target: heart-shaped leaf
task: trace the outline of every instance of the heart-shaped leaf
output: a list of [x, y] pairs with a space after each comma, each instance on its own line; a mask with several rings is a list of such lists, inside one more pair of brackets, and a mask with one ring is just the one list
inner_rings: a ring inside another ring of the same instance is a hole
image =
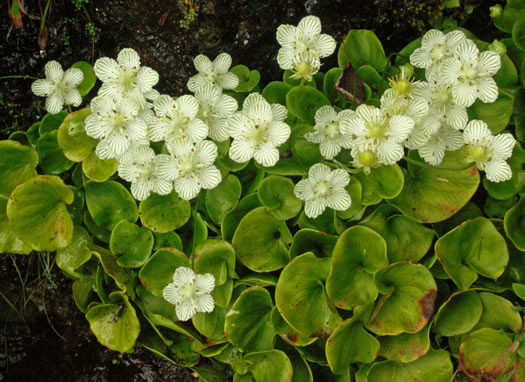
[[273, 348], [274, 338], [276, 334], [270, 320], [273, 304], [272, 299], [269, 293], [266, 289], [259, 287], [252, 287], [243, 291], [226, 316], [224, 328], [225, 334], [228, 339], [231, 343], [242, 351], [247, 353], [255, 351], [268, 350]]
[[427, 323], [434, 311], [434, 304], [437, 294], [437, 286], [429, 270], [422, 265], [405, 262], [400, 262], [388, 266], [378, 271], [374, 277], [378, 290], [383, 295], [379, 300], [366, 327], [377, 335], [395, 335], [403, 333], [415, 333], [422, 329]]
[[87, 158], [96, 147], [97, 141], [86, 134], [84, 127], [84, 120], [91, 112], [89, 108], [85, 108], [69, 114], [68, 114], [58, 129], [57, 141], [65, 156], [68, 159], [75, 162], [79, 162]]
[[483, 310], [481, 299], [476, 291], [470, 290], [465, 291], [460, 291], [452, 294], [439, 309], [434, 319], [434, 325], [432, 329], [434, 332], [447, 337], [455, 336], [469, 332], [478, 322], [482, 314]]
[[76, 68], [82, 70], [84, 77], [82, 82], [76, 87], [80, 94], [83, 96], [87, 95], [94, 86], [96, 82], [96, 77], [95, 72], [93, 66], [89, 62], [83, 61], [76, 61], [71, 67]]
[[341, 45], [338, 52], [338, 62], [340, 68], [345, 68], [349, 62], [353, 68], [358, 68], [364, 65], [369, 65], [375, 68], [377, 71], [382, 73], [387, 68], [388, 60], [385, 54], [381, 43], [375, 34], [375, 33], [369, 30], [351, 30]]
[[315, 120], [314, 116], [317, 110], [324, 105], [331, 105], [329, 100], [321, 91], [309, 86], [297, 86], [289, 91], [286, 96], [286, 105], [289, 112], [308, 124], [315, 125]]
[[87, 231], [81, 226], [75, 226], [72, 241], [68, 246], [62, 249], [57, 249], [56, 254], [56, 263], [62, 270], [75, 279], [79, 279], [83, 276], [75, 270], [88, 261], [92, 256], [90, 247], [93, 242]]
[[190, 264], [188, 259], [185, 254], [178, 250], [171, 248], [165, 248], [157, 251], [152, 255], [144, 265], [139, 272], [139, 278], [143, 286], [153, 294], [158, 297], [163, 297], [162, 291], [169, 283], [173, 282], [173, 275], [178, 267], [189, 267]]
[[236, 75], [239, 79], [239, 85], [235, 88], [235, 92], [249, 92], [253, 90], [258, 84], [260, 79], [260, 73], [256, 70], [251, 70], [244, 65], [236, 65], [229, 70]]
[[292, 236], [288, 228], [285, 223], [276, 219], [268, 210], [263, 207], [259, 207], [245, 215], [236, 229], [232, 242], [237, 257], [239, 261], [251, 270], [257, 272], [268, 272], [280, 269], [288, 263], [289, 259], [287, 246], [292, 240]]
[[6, 196], [0, 195], [0, 253], [27, 254], [31, 253], [32, 247], [17, 237], [11, 229], [8, 222], [6, 210], [8, 201], [8, 199]]
[[290, 250], [290, 258], [292, 259], [306, 252], [312, 252], [317, 257], [328, 257], [332, 256], [332, 252], [339, 236], [329, 235], [323, 232], [307, 228], [299, 230], [294, 236]]
[[65, 156], [62, 149], [58, 144], [57, 137], [58, 131], [55, 130], [42, 134], [35, 144], [39, 159], [39, 164], [46, 174], [59, 174], [71, 168], [74, 163]]
[[374, 281], [374, 275], [377, 270], [388, 265], [387, 248], [384, 239], [377, 233], [371, 229], [363, 226], [354, 226], [344, 231], [337, 241], [333, 252], [329, 276], [326, 283], [326, 291], [332, 302], [338, 307], [344, 309], [349, 309], [372, 302], [377, 298], [378, 290]]
[[468, 110], [469, 120], [475, 119], [484, 121], [488, 126], [492, 133], [496, 134], [502, 131], [508, 124], [512, 115], [513, 109], [514, 97], [510, 94], [500, 89], [498, 97], [494, 103], [484, 103], [478, 99]]
[[113, 254], [118, 255], [117, 263], [122, 267], [127, 268], [136, 268], [142, 266], [151, 254], [153, 246], [154, 240], [152, 232], [145, 227], [141, 227], [126, 220], [121, 220], [113, 229], [111, 235], [109, 248]]
[[232, 211], [228, 212], [223, 218], [221, 226], [221, 233], [224, 240], [231, 241], [238, 226], [244, 216], [253, 210], [261, 205], [260, 201], [256, 193], [252, 193], [243, 198]]
[[291, 85], [283, 82], [277, 81], [270, 82], [263, 90], [262, 94], [267, 101], [271, 104], [276, 103], [286, 106], [286, 94], [294, 87]]
[[152, 193], [147, 199], [140, 202], [138, 211], [141, 222], [144, 226], [152, 230], [153, 232], [164, 233], [170, 232], [183, 226], [189, 219], [191, 215], [191, 207], [189, 201], [180, 199], [175, 191], [167, 195], [160, 195]]
[[14, 189], [8, 201], [6, 209], [10, 227], [15, 235], [38, 251], [51, 251], [68, 246], [73, 236], [73, 223], [65, 204], [73, 203], [74, 195], [70, 188], [65, 185], [61, 179], [55, 176], [48, 176], [42, 175], [31, 178]]
[[[455, 214], [470, 200], [477, 188], [480, 180], [478, 171], [475, 166], [462, 170], [446, 170], [419, 166], [409, 163], [408, 166], [409, 172], [405, 174], [405, 181], [402, 193], [388, 202], [395, 206], [406, 216], [420, 223], [440, 222]], [[446, 152], [442, 163], [443, 167], [457, 168], [468, 163], [464, 149], [451, 152]], [[412, 151], [409, 155], [410, 159], [421, 161], [416, 151]]]
[[205, 203], [206, 209], [210, 217], [215, 224], [220, 225], [222, 219], [224, 215], [235, 207], [239, 200], [241, 195], [241, 184], [238, 178], [234, 174], [230, 174], [223, 178], [220, 184], [216, 187], [206, 191], [205, 198]]
[[519, 203], [511, 208], [505, 213], [504, 222], [504, 226], [506, 235], [519, 250], [525, 251], [525, 194], [522, 194], [520, 197]]
[[271, 321], [272, 325], [276, 331], [283, 340], [289, 344], [293, 346], [305, 346], [310, 344], [317, 339], [303, 336], [294, 329], [284, 320], [276, 307], [274, 307], [271, 314]]
[[[266, 351], [256, 352], [248, 354], [242, 360], [249, 365], [248, 369], [251, 376], [247, 376], [246, 381], [252, 381], [252, 375], [256, 382], [276, 382], [274, 381], [288, 382], [292, 382], [293, 370], [292, 365], [287, 355], [283, 352], [279, 350], [268, 350]], [[235, 381], [243, 381], [243, 379], [237, 379], [237, 374], [234, 378]]]
[[498, 278], [503, 272], [509, 260], [508, 250], [504, 239], [489, 220], [482, 217], [478, 217], [465, 222], [448, 233], [437, 241], [435, 245], [435, 252], [447, 273], [461, 290], [467, 289], [478, 279], [478, 274], [493, 279]]
[[86, 177], [91, 180], [95, 182], [104, 182], [108, 180], [117, 170], [118, 166], [118, 162], [115, 158], [104, 160], [100, 159], [93, 150], [82, 162], [82, 170]]
[[326, 295], [324, 284], [329, 274], [330, 258], [317, 258], [311, 253], [306, 253], [295, 258], [284, 268], [278, 281], [275, 293], [276, 304], [282, 316], [290, 326], [306, 337], [328, 337], [342, 321], [335, 308]]
[[16, 141], [8, 140], [2, 140], [0, 143], [0, 195], [9, 196], [15, 187], [27, 180], [37, 175], [37, 173], [35, 169], [38, 163], [38, 155], [32, 147], [25, 146]]
[[426, 355], [430, 347], [430, 337], [429, 339], [430, 322], [425, 328], [415, 333], [404, 333], [394, 336], [385, 336], [379, 337], [380, 348], [379, 355], [390, 360], [396, 360], [405, 363], [414, 361]]
[[484, 292], [480, 294], [481, 300], [483, 307], [483, 312], [478, 323], [477, 323], [476, 328], [484, 328], [488, 327], [498, 330], [503, 329], [507, 329], [517, 333], [522, 330], [523, 322], [520, 313], [516, 311], [516, 307], [508, 300], [493, 293]]
[[269, 209], [272, 215], [279, 220], [287, 220], [296, 216], [302, 210], [302, 201], [297, 198], [294, 193], [295, 184], [288, 178], [277, 176], [269, 176], [262, 181], [257, 189], [259, 198], [263, 206]]
[[355, 174], [361, 183], [362, 187], [362, 198], [361, 202], [364, 206], [377, 204], [384, 199], [392, 199], [399, 195], [403, 188], [404, 181], [403, 174], [400, 167], [396, 164], [391, 166], [383, 166], [371, 169], [369, 176], [363, 173]]

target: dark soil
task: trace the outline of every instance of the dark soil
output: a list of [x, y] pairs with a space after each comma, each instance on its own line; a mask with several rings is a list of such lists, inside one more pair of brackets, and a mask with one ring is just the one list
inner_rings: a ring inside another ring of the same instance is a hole
[[[160, 72], [160, 81], [156, 88], [163, 94], [183, 95], [188, 78], [195, 73], [192, 60], [199, 52], [214, 58], [220, 51], [232, 54], [234, 66], [241, 63], [261, 72], [263, 84], [278, 79], [282, 76], [275, 59], [279, 48], [274, 37], [277, 26], [284, 23], [295, 24], [306, 14], [315, 14], [321, 18], [323, 30], [342, 42], [349, 28], [373, 29], [382, 41], [388, 54], [397, 51], [429, 28], [429, 19], [440, 14], [443, 0], [304, 0], [195, 0], [196, 19], [185, 29], [180, 25], [188, 9], [183, 0], [162, 1], [158, 0], [91, 0], [80, 10], [73, 5], [76, 0], [53, 0], [46, 23], [48, 34], [46, 49], [39, 48], [38, 39], [40, 21], [23, 16], [23, 29], [12, 28], [6, 7], [2, 8], [0, 28], [0, 76], [27, 75], [43, 78], [44, 64], [50, 60], [57, 60], [66, 68], [78, 60], [93, 61], [102, 56], [116, 57], [121, 48], [130, 47], [138, 51], [144, 64]], [[25, 381], [158, 381], [167, 380], [178, 381], [193, 380], [188, 373], [140, 349], [135, 354], [119, 357], [118, 353], [108, 351], [95, 340], [82, 313], [78, 311], [71, 297], [71, 283], [55, 267], [51, 274], [52, 284], [38, 268], [36, 255], [12, 257], [4, 255], [0, 259], [0, 292], [19, 309], [20, 316], [0, 297], [0, 380]], [[45, 113], [41, 108], [42, 100], [30, 93], [31, 79], [0, 79], [0, 132], [2, 140], [15, 130], [26, 130]], [[482, 38], [492, 41], [483, 31], [488, 22], [488, 7], [495, 3], [484, 0], [468, 0], [461, 3], [472, 5], [474, 12], [468, 16], [468, 27]], [[40, 16], [39, 4], [45, 7], [46, 1], [25, 0], [27, 13]], [[461, 23], [466, 16], [464, 9], [446, 10]], [[21, 295], [22, 286], [14, 262], [25, 280], [25, 297]], [[334, 55], [323, 63], [328, 68], [337, 65]], [[94, 35], [86, 28], [91, 22], [96, 29]]]

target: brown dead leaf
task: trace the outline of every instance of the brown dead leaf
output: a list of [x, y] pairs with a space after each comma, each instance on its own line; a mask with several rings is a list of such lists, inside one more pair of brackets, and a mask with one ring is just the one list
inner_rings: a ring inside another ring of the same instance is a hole
[[38, 44], [41, 50], [43, 50], [46, 48], [48, 40], [48, 30], [47, 26], [44, 25], [42, 31], [39, 36], [38, 40]]

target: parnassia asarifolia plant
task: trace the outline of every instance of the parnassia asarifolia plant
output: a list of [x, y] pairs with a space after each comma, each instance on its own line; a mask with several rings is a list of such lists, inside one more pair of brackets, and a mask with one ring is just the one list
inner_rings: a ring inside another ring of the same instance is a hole
[[[178, 365], [189, 367], [205, 381], [291, 381], [448, 382], [456, 378], [484, 381], [525, 381], [525, 353], [521, 301], [525, 296], [525, 195], [524, 153], [518, 140], [525, 138], [524, 47], [522, 43], [525, 3], [511, 0], [507, 7], [520, 12], [503, 12], [504, 26], [512, 25], [513, 38], [500, 41], [488, 45], [466, 30], [430, 31], [409, 44], [390, 61], [373, 31], [352, 29], [338, 50], [338, 66], [321, 72], [321, 60], [336, 51], [336, 40], [322, 32], [318, 17], [306, 16], [297, 26], [281, 25], [277, 31], [279, 65], [285, 70], [283, 80], [260, 85], [260, 73], [240, 64], [230, 69], [232, 58], [223, 52], [212, 61], [201, 54], [194, 61], [198, 73], [187, 81], [191, 93], [175, 97], [157, 93], [158, 73], [142, 64], [136, 51], [124, 48], [116, 58], [99, 58], [93, 67], [80, 61], [64, 72], [56, 61], [46, 64], [46, 78], [33, 83], [33, 93], [45, 97], [48, 114], [25, 133], [16, 133], [0, 144], [1, 252], [25, 254], [36, 251], [56, 251], [56, 263], [73, 281], [73, 297], [100, 342], [114, 351], [129, 352], [139, 345]], [[103, 84], [87, 108], [72, 111], [92, 89], [97, 77]]]

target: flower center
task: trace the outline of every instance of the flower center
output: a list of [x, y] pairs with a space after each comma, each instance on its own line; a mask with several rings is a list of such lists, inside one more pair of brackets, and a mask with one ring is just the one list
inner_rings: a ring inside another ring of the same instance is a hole
[[430, 52], [431, 55], [433, 60], [437, 61], [440, 60], [444, 57], [444, 44], [439, 44], [439, 45], [431, 49]]
[[358, 155], [358, 159], [361, 164], [365, 167], [372, 167], [377, 161], [376, 155], [370, 150], [366, 150]]
[[323, 196], [325, 196], [329, 193], [330, 189], [330, 185], [328, 181], [319, 181], [321, 182], [317, 182], [313, 188], [313, 190], [314, 194], [318, 197]]
[[463, 78], [465, 80], [470, 81], [474, 80], [477, 76], [477, 71], [475, 67], [468, 65], [462, 70]]
[[254, 131], [253, 129], [251, 139], [256, 143], [254, 144], [259, 145], [268, 141], [267, 133], [268, 129], [266, 126], [260, 125], [256, 125]]
[[217, 79], [217, 75], [216, 73], [212, 71], [213, 72], [208, 73], [207, 78], [208, 76], [208, 78], [211, 82], [215, 83], [215, 82]]
[[184, 285], [180, 287], [180, 292], [184, 299], [192, 298], [194, 295], [195, 289], [192, 283], [187, 285]]
[[300, 61], [295, 67], [295, 69], [296, 73], [297, 73], [303, 77], [305, 77], [311, 75], [312, 71], [312, 67], [310, 63], [306, 61]]
[[468, 150], [471, 158], [475, 161], [479, 162], [483, 162], [486, 160], [487, 152], [487, 148], [484, 146], [475, 146], [469, 145], [469, 146]]
[[120, 83], [124, 90], [126, 92], [134, 88], [136, 84], [135, 83], [136, 72], [125, 70], [123, 70], [120, 75]]
[[327, 125], [326, 128], [326, 135], [331, 139], [333, 139], [339, 136], [339, 126], [337, 122], [333, 121]]
[[374, 139], [379, 140], [383, 139], [385, 135], [385, 128], [383, 124], [376, 124], [368, 126], [368, 130], [370, 138]]
[[193, 161], [191, 157], [187, 159], [182, 161], [181, 164], [179, 171], [179, 175], [182, 177], [183, 177], [189, 173], [191, 173], [194, 167]]
[[120, 128], [125, 129], [126, 127], [127, 118], [120, 112], [119, 111], [115, 111], [111, 119], [112, 124], [114, 129], [118, 129]]

